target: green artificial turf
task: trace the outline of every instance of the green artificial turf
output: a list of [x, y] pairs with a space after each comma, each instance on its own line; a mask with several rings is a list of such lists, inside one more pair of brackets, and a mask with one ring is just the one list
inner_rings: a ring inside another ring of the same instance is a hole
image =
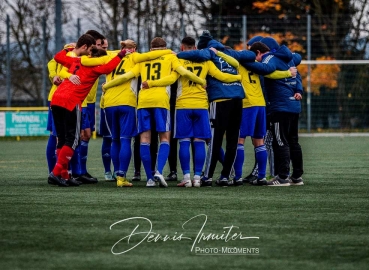
[[[278, 187], [245, 187], [177, 188], [175, 182], [169, 182], [169, 188], [146, 188], [144, 180], [134, 184], [134, 188], [116, 188], [114, 184], [102, 181], [103, 169], [100, 154], [101, 138], [90, 141], [88, 166], [89, 172], [101, 180], [98, 184], [66, 188], [47, 185], [47, 167], [45, 157], [46, 139], [11, 141], [0, 141], [0, 233], [0, 269], [225, 269], [369, 269], [369, 137], [321, 138], [305, 138], [301, 139], [304, 158], [304, 186]], [[120, 253], [137, 244], [144, 239], [150, 229], [150, 221], [156, 241], [144, 241], [132, 250], [119, 255], [112, 255], [112, 246], [131, 233], [138, 224], [136, 232], [142, 233], [131, 236], [129, 245], [126, 238], [116, 245], [113, 252]], [[247, 140], [244, 176], [249, 173], [254, 161], [251, 143]], [[194, 243], [197, 234], [201, 232], [208, 236], [222, 236], [234, 225], [227, 240], [204, 240]], [[259, 237], [259, 239], [238, 239], [244, 237]], [[128, 218], [136, 218], [131, 220], [111, 225]], [[132, 163], [128, 177], [133, 175]], [[192, 239], [178, 239], [181, 235]], [[235, 240], [229, 239], [236, 232]], [[224, 250], [237, 253], [221, 253]], [[218, 165], [216, 176], [221, 171]], [[172, 238], [164, 241], [165, 236]]]

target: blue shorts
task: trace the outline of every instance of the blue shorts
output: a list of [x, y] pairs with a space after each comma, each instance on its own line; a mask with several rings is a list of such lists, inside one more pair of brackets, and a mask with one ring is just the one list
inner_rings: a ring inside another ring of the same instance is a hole
[[106, 120], [105, 110], [101, 108], [100, 111], [100, 121], [99, 130], [99, 134], [104, 137], [111, 137], [111, 135], [107, 127]]
[[87, 109], [89, 116], [90, 125], [91, 131], [95, 131], [95, 103], [88, 103], [87, 105]]
[[162, 108], [141, 108], [143, 109], [138, 109], [137, 113], [138, 123], [138, 132], [141, 133], [152, 129], [156, 129], [157, 132], [165, 132], [170, 131], [170, 111], [166, 109]]
[[175, 113], [175, 117], [174, 138], [192, 138], [207, 139], [211, 138], [211, 130], [210, 126], [209, 113], [207, 109], [176, 109]]
[[45, 129], [49, 131], [55, 136], [57, 136], [57, 134], [54, 122], [52, 113], [50, 105], [50, 100], [48, 103], [48, 114], [47, 125], [47, 129]]
[[91, 128], [89, 116], [88, 109], [87, 107], [82, 107], [81, 120], [81, 130], [85, 130], [86, 129]]
[[113, 139], [118, 139], [122, 137], [129, 138], [136, 136], [137, 132], [136, 125], [136, 110], [133, 106], [120, 106], [108, 107], [104, 109], [107, 122], [107, 127]]
[[265, 136], [266, 132], [266, 118], [265, 107], [263, 106], [257, 106], [253, 107], [243, 108], [242, 114], [242, 118], [240, 130], [240, 138], [247, 138], [245, 137], [250, 136], [253, 138], [257, 139], [261, 139]]

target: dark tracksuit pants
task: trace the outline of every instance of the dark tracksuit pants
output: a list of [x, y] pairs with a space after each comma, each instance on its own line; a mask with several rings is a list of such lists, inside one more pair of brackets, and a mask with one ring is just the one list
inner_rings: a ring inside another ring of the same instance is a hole
[[208, 150], [207, 155], [204, 175], [209, 178], [212, 178], [214, 173], [217, 162], [219, 158], [219, 154], [221, 149], [224, 136], [226, 133], [226, 146], [223, 167], [221, 173], [223, 177], [229, 178], [231, 170], [235, 160], [236, 156], [238, 141], [242, 115], [242, 99], [230, 99], [225, 101], [215, 102], [211, 102], [209, 111], [212, 133], [212, 138]]
[[299, 113], [275, 112], [270, 114], [270, 119], [271, 129], [273, 136], [273, 146], [275, 166], [275, 175], [279, 175], [282, 179], [286, 179], [290, 174], [290, 163], [292, 163], [293, 170], [292, 177], [299, 178], [303, 173], [303, 163], [302, 152], [301, 147], [298, 141], [298, 125]]

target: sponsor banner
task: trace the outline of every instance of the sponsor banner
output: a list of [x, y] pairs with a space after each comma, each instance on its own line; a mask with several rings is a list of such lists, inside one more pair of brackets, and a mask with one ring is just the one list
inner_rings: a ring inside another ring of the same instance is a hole
[[0, 136], [38, 136], [49, 135], [49, 132], [45, 129], [47, 128], [48, 112], [46, 111], [39, 111], [33, 112], [29, 111], [25, 112], [0, 112]]

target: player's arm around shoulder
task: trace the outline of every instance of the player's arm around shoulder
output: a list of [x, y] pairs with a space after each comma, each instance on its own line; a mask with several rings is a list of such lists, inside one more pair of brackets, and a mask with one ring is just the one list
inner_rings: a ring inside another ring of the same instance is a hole
[[238, 75], [228, 74], [230, 73], [225, 73], [221, 71], [217, 68], [213, 62], [209, 61], [208, 61], [206, 62], [209, 67], [208, 72], [209, 74], [220, 81], [224, 82], [229, 83], [242, 80], [241, 79], [241, 75], [237, 74]]
[[170, 75], [164, 77], [158, 80], [147, 80], [146, 83], [144, 81], [142, 85], [147, 87], [143, 87], [143, 88], [162, 87], [168, 86], [172, 84], [179, 78], [179, 74], [175, 71], [172, 71]]
[[120, 75], [116, 77], [112, 80], [108, 82], [103, 85], [103, 90], [105, 91], [113, 87], [120, 85], [129, 80], [135, 77], [139, 77], [138, 76], [140, 73], [140, 64], [136, 64], [130, 71], [122, 75]]

